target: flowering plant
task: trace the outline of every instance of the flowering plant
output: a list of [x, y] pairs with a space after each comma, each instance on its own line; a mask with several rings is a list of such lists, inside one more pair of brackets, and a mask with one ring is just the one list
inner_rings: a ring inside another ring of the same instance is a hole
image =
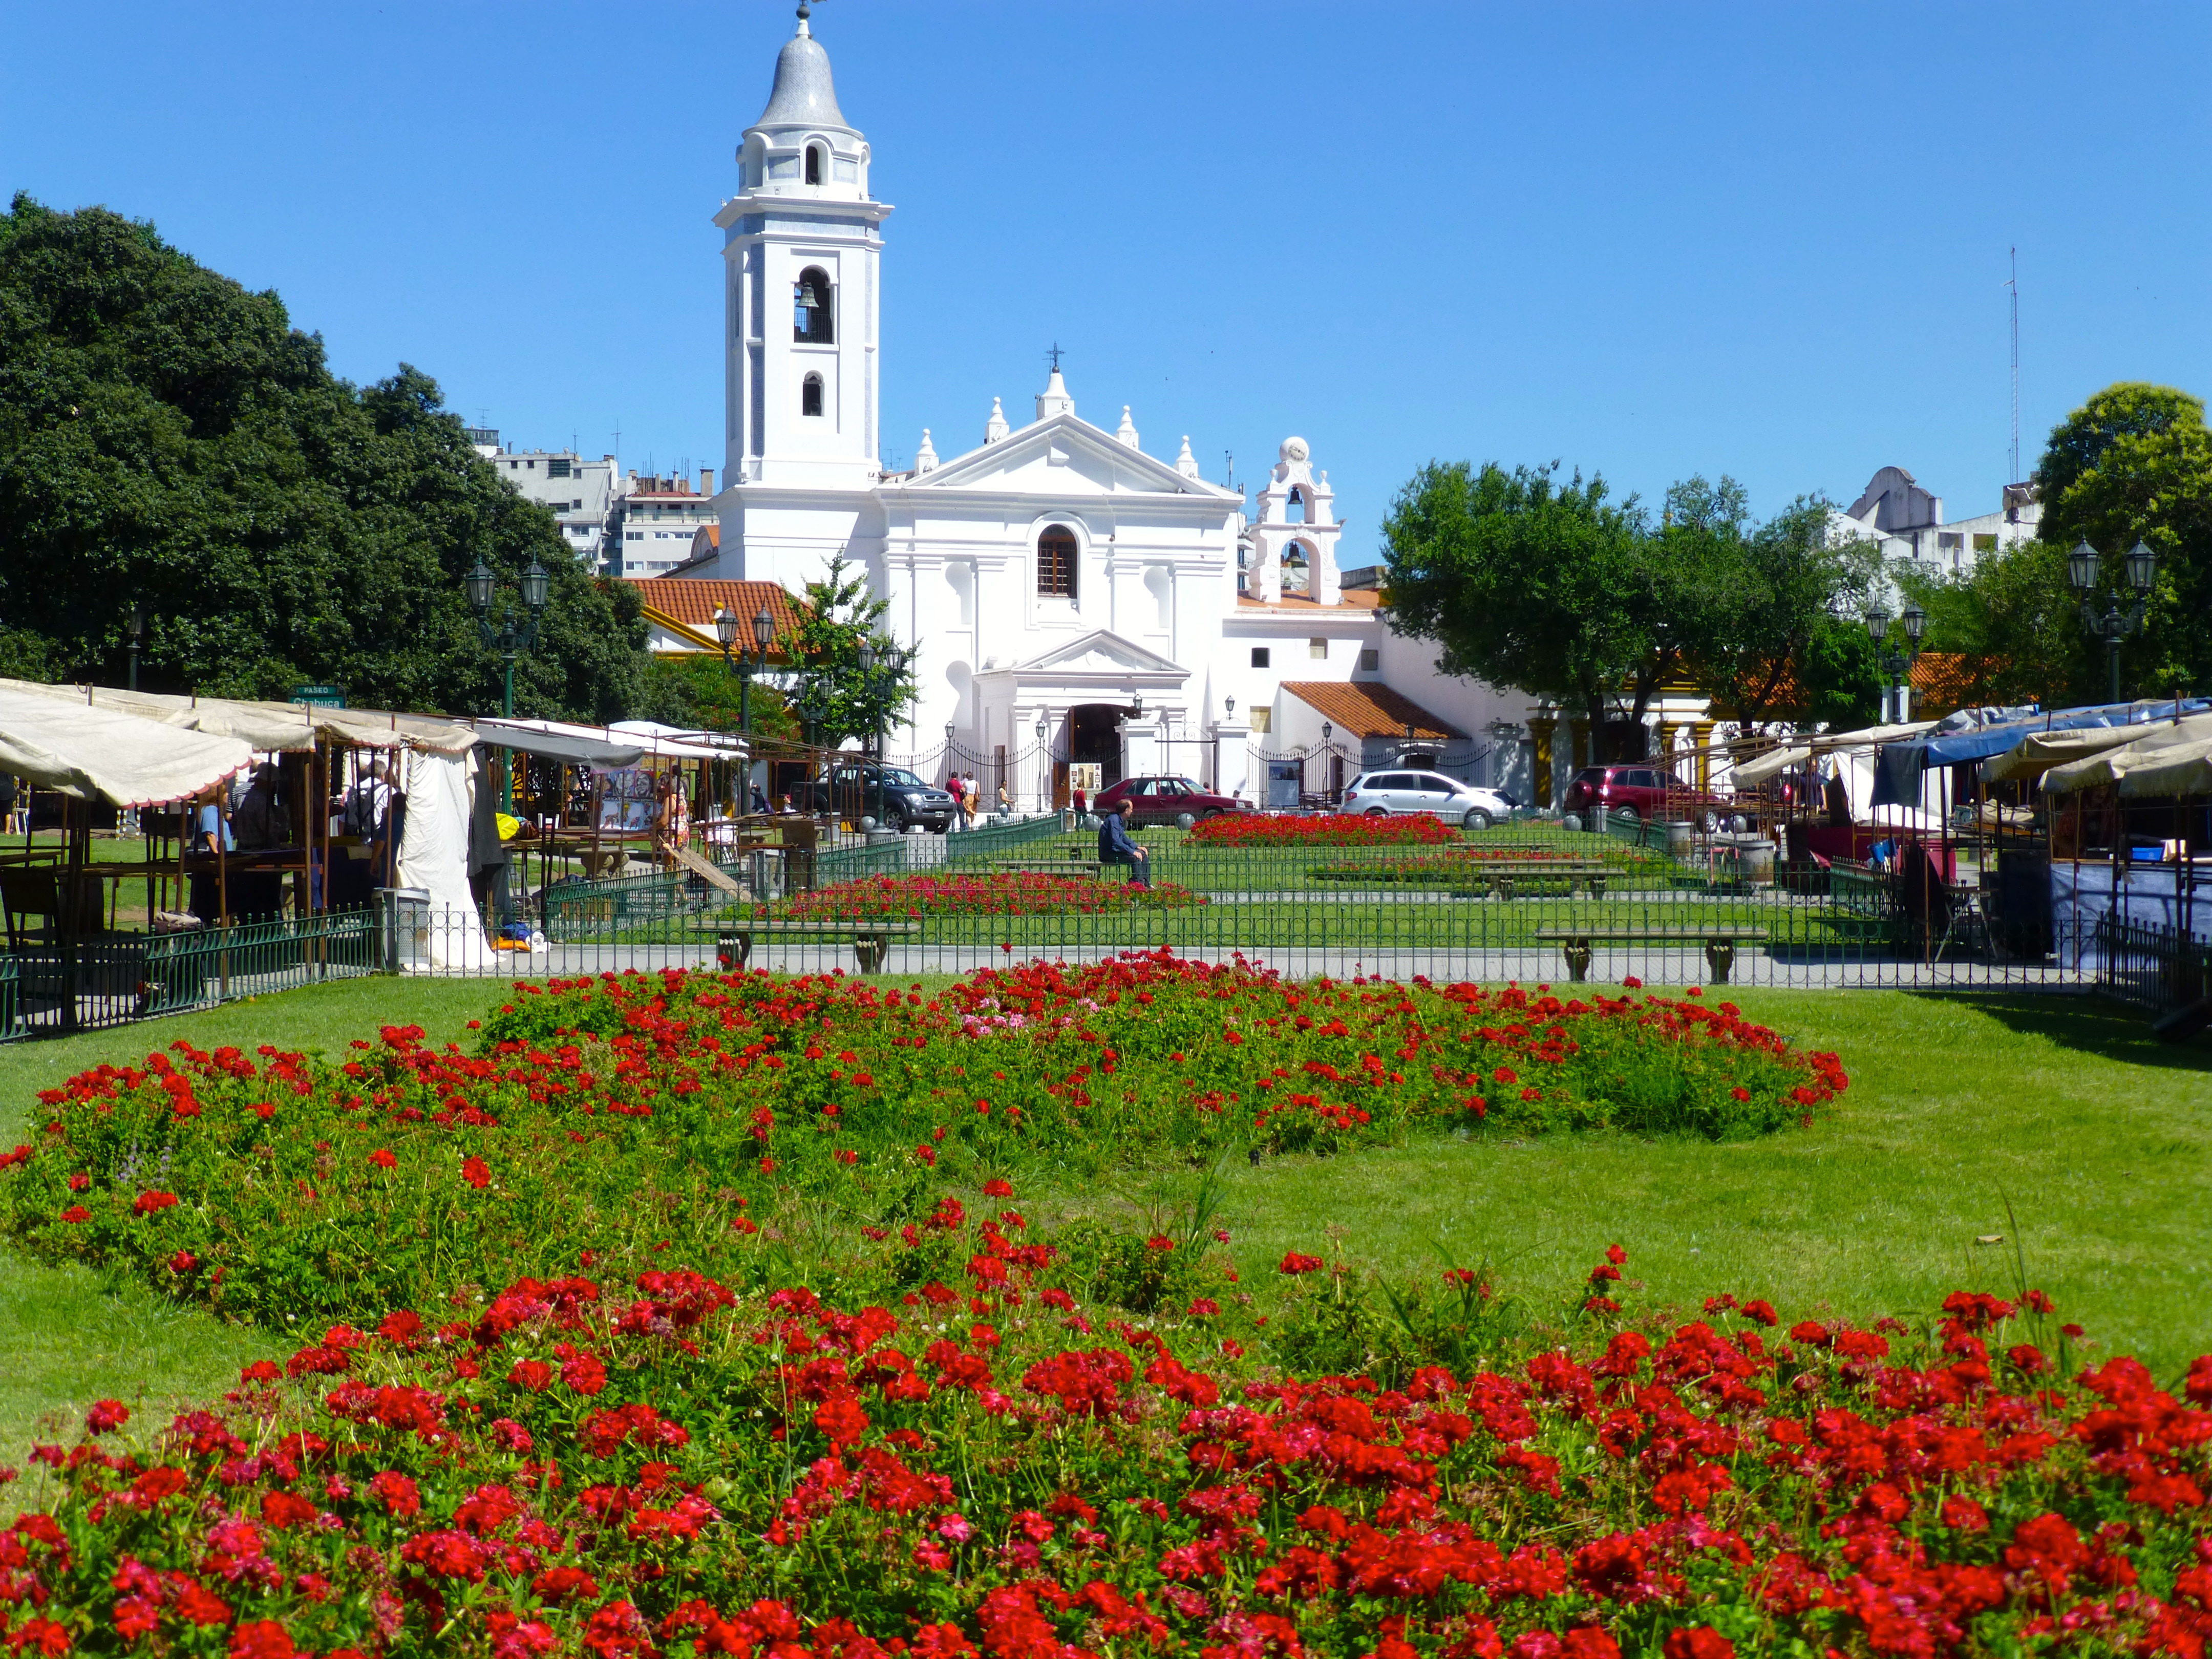
[[[2048, 1651], [2198, 1655], [2212, 1629], [2212, 1547], [2203, 1527], [2212, 1356], [2167, 1390], [2131, 1358], [2073, 1370], [2045, 1297], [1954, 1294], [1932, 1332], [1805, 1319], [1780, 1336], [1773, 1308], [1723, 1294], [1686, 1322], [1625, 1320], [1611, 1299], [1467, 1362], [1319, 1374], [1257, 1367], [1202, 1307], [1141, 1327], [1076, 1299], [1013, 1211], [972, 1224], [940, 1209], [933, 1224], [970, 1259], [957, 1280], [842, 1304], [797, 1284], [750, 1295], [676, 1265], [613, 1283], [577, 1273], [511, 1282], [458, 1318], [396, 1307], [368, 1328], [335, 1325], [281, 1366], [259, 1361], [223, 1401], [137, 1438], [119, 1401], [95, 1404], [78, 1445], [36, 1449], [37, 1498], [0, 1537], [11, 1650], [227, 1652], [235, 1659], [438, 1651], [524, 1656], [761, 1655], [761, 1659], [1089, 1659], [1098, 1654], [1470, 1659], [1725, 1659], [1769, 1652], [1922, 1656]], [[1297, 1257], [1298, 1286], [1334, 1277]]]
[[1276, 814], [1242, 813], [1219, 815], [1202, 820], [1188, 833], [1192, 843], [1211, 846], [1248, 847], [1299, 844], [1349, 846], [1443, 844], [1458, 839], [1456, 830], [1427, 813], [1386, 817], [1329, 814]]
[[1847, 1084], [1835, 1056], [1800, 1053], [1726, 1003], [1381, 982], [1290, 981], [1243, 965], [1195, 963], [1161, 952], [1077, 967], [1041, 963], [973, 974], [936, 995], [846, 976], [623, 975], [521, 986], [483, 1025], [477, 1053], [426, 1048], [418, 1028], [391, 1028], [335, 1066], [275, 1049], [200, 1051], [182, 1042], [134, 1066], [100, 1066], [40, 1095], [49, 1115], [35, 1141], [5, 1155], [0, 1225], [35, 1255], [133, 1273], [167, 1293], [251, 1319], [369, 1319], [398, 1303], [458, 1293], [521, 1273], [557, 1278], [589, 1251], [636, 1270], [671, 1253], [705, 1271], [754, 1282], [754, 1235], [815, 1212], [905, 1215], [921, 1181], [1021, 1179], [1040, 1168], [1082, 1179], [1149, 1159], [1215, 1159], [1251, 1146], [1328, 1152], [1461, 1127], [1521, 1133], [1592, 1127], [1723, 1136], [1776, 1131], [1826, 1107]]
[[1168, 882], [1146, 887], [1121, 880], [1103, 881], [1033, 872], [1005, 872], [983, 874], [957, 873], [866, 877], [838, 883], [793, 896], [783, 913], [799, 918], [850, 918], [940, 915], [1018, 915], [1112, 913], [1141, 908], [1158, 908], [1205, 904], [1207, 897]]

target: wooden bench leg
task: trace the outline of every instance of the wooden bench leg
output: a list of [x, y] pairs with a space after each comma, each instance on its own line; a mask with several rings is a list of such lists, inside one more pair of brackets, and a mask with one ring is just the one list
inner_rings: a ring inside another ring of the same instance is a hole
[[1601, 899], [1604, 895], [1606, 878], [1600, 876], [1593, 876], [1588, 881], [1589, 895], [1592, 899]]
[[745, 971], [752, 945], [752, 934], [748, 932], [732, 932], [722, 935], [720, 943], [730, 958], [728, 970], [739, 973]]
[[1563, 955], [1569, 970], [1571, 982], [1579, 983], [1585, 982], [1592, 957], [1592, 947], [1588, 940], [1577, 939], [1564, 941], [1562, 945]]
[[1513, 879], [1509, 877], [1500, 877], [1494, 884], [1495, 894], [1501, 900], [1510, 900], [1513, 896], [1514, 885]]
[[881, 971], [887, 954], [889, 939], [887, 935], [860, 933], [855, 935], [854, 945], [857, 964], [862, 973], [873, 975]]
[[1711, 939], [1705, 942], [1705, 951], [1713, 984], [1728, 984], [1735, 955], [1735, 946], [1733, 941], [1723, 939]]

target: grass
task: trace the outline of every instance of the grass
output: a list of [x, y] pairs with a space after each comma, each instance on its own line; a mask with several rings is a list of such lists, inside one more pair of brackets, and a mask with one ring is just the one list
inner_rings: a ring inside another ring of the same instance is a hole
[[[16, 1463], [33, 1440], [70, 1437], [91, 1401], [107, 1396], [151, 1405], [206, 1398], [235, 1385], [238, 1367], [256, 1358], [285, 1353], [293, 1346], [276, 1334], [242, 1330], [164, 1302], [145, 1289], [76, 1268], [52, 1268], [0, 1249], [0, 1463]], [[27, 1137], [39, 1091], [100, 1061], [126, 1063], [182, 1037], [206, 1048], [230, 1042], [249, 1049], [265, 1043], [337, 1054], [354, 1036], [373, 1037], [380, 1024], [421, 1024], [434, 1040], [458, 1039], [499, 993], [496, 981], [443, 981], [377, 977], [310, 988], [131, 1028], [0, 1047], [0, 1140], [9, 1146]]]
[[1638, 1300], [1695, 1308], [1706, 1294], [1768, 1297], [1793, 1318], [1826, 1308], [1860, 1317], [1928, 1315], [1952, 1288], [2013, 1292], [2016, 1262], [2107, 1351], [2134, 1351], [2166, 1377], [2212, 1346], [2207, 1261], [2212, 1255], [2212, 1042], [2165, 1048], [2150, 1039], [2142, 1014], [2091, 997], [1948, 995], [1883, 991], [1735, 993], [1746, 1012], [1814, 1047], [1840, 1051], [1853, 1080], [1834, 1114], [1809, 1130], [1741, 1145], [1606, 1138], [1431, 1141], [1340, 1159], [1285, 1158], [1238, 1172], [1224, 1211], [1247, 1279], [1267, 1277], [1286, 1249], [1320, 1252], [1336, 1227], [1349, 1259], [1395, 1273], [1432, 1274], [1445, 1265], [1491, 1264], [1503, 1285], [1562, 1299], [1607, 1243], [1625, 1243]]
[[[1564, 1297], [1608, 1242], [1626, 1243], [1635, 1298], [1686, 1309], [1719, 1290], [1771, 1297], [1792, 1318], [1826, 1308], [1858, 1316], [1924, 1314], [1951, 1288], [2012, 1291], [2015, 1246], [2033, 1282], [2111, 1349], [2139, 1352], [2166, 1377], [2212, 1340], [2204, 1264], [2212, 1252], [2212, 1042], [2171, 1049], [2153, 1042], [2141, 1014], [2087, 997], [1743, 990], [1732, 993], [1746, 1011], [1810, 1047], [1841, 1052], [1853, 1083], [1833, 1114], [1810, 1130], [1736, 1146], [1601, 1137], [1431, 1140], [1334, 1159], [1285, 1158], [1232, 1170], [1224, 1212], [1246, 1283], [1265, 1288], [1285, 1249], [1324, 1250], [1334, 1229], [1351, 1260], [1397, 1274], [1488, 1261], [1502, 1285], [1528, 1297]], [[0, 1462], [11, 1462], [100, 1396], [157, 1403], [220, 1393], [242, 1361], [297, 1345], [168, 1307], [143, 1291], [0, 1255]], [[384, 1024], [419, 1024], [442, 1042], [495, 1001], [497, 982], [378, 980], [324, 986], [129, 1030], [0, 1049], [0, 1139], [20, 1139], [36, 1091], [97, 1061], [130, 1060], [173, 1039], [337, 1050]], [[1188, 1173], [1122, 1182], [1122, 1198], [1187, 1198]], [[1042, 1218], [1071, 1200], [1041, 1193], [1023, 1197]]]

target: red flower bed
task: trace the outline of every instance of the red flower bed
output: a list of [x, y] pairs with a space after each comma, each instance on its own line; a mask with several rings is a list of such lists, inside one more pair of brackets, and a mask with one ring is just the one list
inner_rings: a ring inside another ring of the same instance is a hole
[[1014, 915], [1111, 913], [1140, 908], [1166, 908], [1205, 904], [1207, 897], [1171, 883], [1157, 883], [1147, 889], [1122, 880], [1093, 880], [1042, 872], [1012, 872], [985, 874], [957, 873], [866, 877], [836, 884], [796, 896], [781, 913], [801, 918], [918, 917], [927, 915]]
[[1203, 819], [1188, 833], [1193, 844], [1224, 847], [1426, 845], [1443, 844], [1457, 839], [1457, 831], [1435, 817], [1421, 814], [1384, 817], [1329, 814], [1279, 815], [1236, 812]]
[[[749, 1297], [672, 1263], [615, 1285], [580, 1274], [514, 1283], [466, 1309], [400, 1310], [245, 1371], [240, 1389], [137, 1444], [118, 1402], [95, 1405], [77, 1446], [39, 1448], [39, 1501], [0, 1536], [0, 1595], [14, 1654], [135, 1650], [265, 1659], [408, 1653], [760, 1656], [762, 1659], [1092, 1659], [1103, 1654], [1408, 1659], [1721, 1659], [1759, 1654], [2202, 1653], [2212, 1629], [2212, 1545], [2204, 1529], [2212, 1356], [2170, 1390], [2126, 1357], [2075, 1370], [2043, 1298], [1953, 1295], [1930, 1334], [1808, 1319], [1781, 1335], [1767, 1304], [1718, 1296], [1698, 1320], [1638, 1325], [1613, 1316], [1620, 1251], [1599, 1267], [1583, 1313], [1470, 1364], [1286, 1371], [1251, 1366], [1207, 1304], [1144, 1328], [1080, 1303], [1013, 1211], [972, 1224], [950, 1200], [915, 1236], [912, 1289], [838, 1307], [799, 1285]], [[1346, 1306], [1344, 1268], [1291, 1256], [1292, 1323]]]

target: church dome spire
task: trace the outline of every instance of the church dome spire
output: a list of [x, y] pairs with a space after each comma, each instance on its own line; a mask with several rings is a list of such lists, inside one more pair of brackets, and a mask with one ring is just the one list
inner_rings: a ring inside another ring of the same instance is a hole
[[803, 3], [799, 7], [797, 31], [779, 52], [770, 100], [754, 126], [764, 128], [798, 125], [852, 130], [838, 106], [830, 61], [824, 49], [811, 37], [809, 24], [810, 8]]

